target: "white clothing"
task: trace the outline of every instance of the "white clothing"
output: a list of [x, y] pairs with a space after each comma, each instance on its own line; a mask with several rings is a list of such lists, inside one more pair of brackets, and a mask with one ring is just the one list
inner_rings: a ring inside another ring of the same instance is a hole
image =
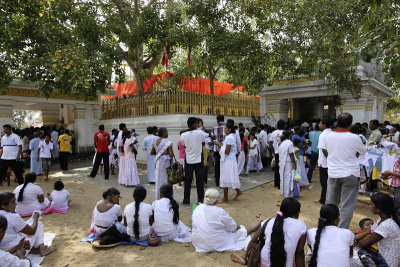
[[[30, 183], [28, 183], [25, 188], [23, 192], [23, 198], [22, 202], [17, 202], [15, 212], [22, 215], [29, 215], [33, 213], [35, 211], [39, 211], [44, 208], [50, 204], [47, 198], [45, 198], [45, 201], [41, 203], [39, 202], [38, 197], [39, 195], [43, 195], [43, 191], [40, 186]], [[23, 186], [23, 183], [15, 188], [14, 192], [13, 192], [16, 198], [17, 199], [18, 199], [19, 193]]]
[[114, 224], [118, 221], [118, 217], [121, 217], [122, 215], [121, 209], [120, 205], [116, 204], [114, 206], [107, 211], [102, 213], [98, 211], [97, 206], [98, 205], [95, 206], [93, 214], [93, 222], [92, 224], [94, 229], [96, 233], [100, 234], [105, 231], [108, 227]]
[[164, 236], [171, 235], [174, 229], [174, 225], [173, 218], [174, 213], [172, 209], [170, 209], [170, 200], [167, 198], [162, 198], [159, 200], [155, 200], [152, 204], [152, 208], [154, 212], [154, 222], [153, 226], [158, 236]]
[[240, 153], [241, 147], [241, 141], [239, 131], [236, 130], [235, 133], [236, 150], [236, 151], [235, 155], [236, 154]]
[[[16, 256], [15, 256], [10, 253], [0, 250], [0, 266], [7, 267], [31, 267], [30, 261], [26, 259], [24, 260], [20, 259]], [[40, 265], [33, 263], [32, 262], [32, 267], [40, 267]]]
[[[249, 140], [248, 142], [249, 146], [249, 150], [248, 155], [249, 157], [258, 155], [258, 151], [257, 146], [258, 146], [258, 142], [255, 138], [253, 141]], [[255, 146], [252, 150], [251, 147], [252, 147]]]
[[66, 210], [69, 206], [68, 203], [68, 199], [70, 195], [70, 193], [66, 190], [59, 190], [61, 191], [54, 190], [50, 195], [52, 198], [51, 206], [56, 209]]
[[264, 131], [266, 130], [262, 130], [257, 136], [258, 139], [262, 139], [265, 144], [267, 145], [268, 143], [268, 134]]
[[330, 128], [327, 128], [320, 134], [318, 144], [319, 153], [318, 160], [318, 165], [319, 167], [328, 168], [327, 165], [327, 158], [323, 153], [322, 149], [327, 149], [326, 144], [326, 139], [329, 134], [333, 132], [332, 131]]
[[335, 131], [328, 135], [326, 141], [326, 145], [328, 152], [327, 167], [328, 165], [328, 174], [329, 178], [340, 178], [347, 177], [351, 176], [360, 177], [360, 170], [358, 156], [357, 158], [356, 153], [359, 153], [359, 155], [365, 155], [367, 150], [365, 145], [362, 142], [358, 135], [347, 132], [337, 132]]
[[36, 248], [40, 245], [44, 243], [44, 236], [43, 225], [41, 221], [38, 222], [36, 231], [34, 235], [27, 235], [20, 233], [27, 225], [31, 226], [33, 222], [33, 218], [31, 218], [25, 222], [18, 214], [7, 212], [3, 210], [0, 210], [0, 215], [4, 216], [7, 220], [8, 224], [6, 232], [4, 237], [0, 244], [0, 250], [8, 250], [15, 246], [19, 243], [22, 238], [26, 238], [24, 239], [30, 242], [30, 249], [26, 251], [28, 253], [32, 248]]
[[192, 164], [200, 163], [201, 161], [202, 145], [205, 141], [205, 136], [203, 131], [199, 130], [189, 130], [184, 133], [183, 132], [181, 136], [181, 140], [182, 146], [186, 147], [185, 148], [186, 160], [187, 163]]
[[39, 143], [40, 154], [40, 158], [51, 158], [51, 150], [53, 150], [53, 143], [49, 141], [48, 145], [44, 140]]
[[119, 184], [123, 184], [124, 183], [125, 169], [125, 156], [120, 155], [119, 157], [118, 164], [118, 182]]
[[206, 137], [205, 140], [205, 147], [209, 150], [211, 151], [212, 149], [212, 145], [210, 145], [208, 144], [213, 142], [212, 141], [210, 137]]
[[382, 222], [378, 225], [374, 232], [384, 237], [378, 242], [379, 252], [384, 258], [389, 267], [398, 267], [400, 263], [400, 228], [395, 221], [391, 217]]
[[294, 156], [294, 147], [292, 142], [288, 139], [286, 139], [278, 146], [279, 162], [280, 186], [281, 194], [285, 197], [289, 197], [293, 195], [293, 187], [291, 186], [293, 182], [292, 180], [292, 176], [293, 164], [291, 160], [290, 154], [293, 153]]
[[19, 146], [22, 146], [22, 142], [19, 136], [11, 132], [10, 136], [4, 135], [1, 139], [1, 146], [3, 150], [2, 154], [1, 159], [8, 160], [14, 160], [17, 158], [18, 154]]
[[220, 162], [220, 187], [222, 188], [229, 187], [235, 189], [240, 189], [241, 185], [238, 172], [238, 167], [236, 159], [229, 158], [225, 158], [225, 160]]
[[243, 170], [244, 170], [245, 160], [245, 153], [244, 151], [240, 151], [240, 154], [239, 154], [237, 162], [238, 166], [238, 173], [239, 175], [242, 174]]
[[124, 167], [125, 167], [123, 179], [121, 184], [128, 186], [135, 186], [139, 184], [140, 184], [140, 180], [137, 168], [135, 157], [129, 157], [125, 156], [125, 162]]
[[118, 156], [121, 156], [121, 151], [120, 153], [119, 146], [120, 142], [122, 139], [123, 132], [124, 131], [120, 130], [117, 137], [116, 144], [117, 144], [117, 148]]
[[270, 137], [270, 141], [274, 142], [273, 143], [273, 146], [275, 154], [278, 154], [278, 144], [280, 141], [281, 136], [283, 132], [283, 130], [276, 130], [272, 132]]
[[[322, 231], [319, 246], [317, 258], [317, 266], [331, 267], [329, 266], [335, 267], [339, 266], [344, 267], [350, 266], [350, 247], [353, 243], [354, 239], [354, 234], [350, 230], [346, 229], [339, 228], [335, 226], [326, 226]], [[317, 228], [313, 228], [307, 231], [307, 238], [308, 242], [312, 249], [314, 248], [316, 234]]]
[[219, 252], [226, 251], [234, 251], [246, 249], [251, 239], [243, 225], [238, 231], [237, 225], [228, 213], [222, 208], [215, 206], [202, 204], [202, 205], [197, 206], [192, 215], [192, 245], [196, 248], [196, 252], [210, 252], [215, 251]]
[[170, 200], [166, 198], [161, 198], [160, 200], [156, 200], [152, 203], [152, 207], [154, 215], [154, 220], [153, 227], [155, 231], [160, 238], [161, 242], [168, 242], [172, 240], [182, 243], [191, 242], [192, 240], [190, 229], [180, 221], [176, 225], [173, 221], [173, 211], [170, 207]]
[[[146, 203], [141, 202], [139, 205], [138, 219], [139, 225], [139, 240], [146, 239], [147, 241], [147, 238], [151, 231], [151, 227], [149, 223], [149, 219], [153, 212], [152, 210], [152, 206]], [[127, 222], [127, 234], [131, 236], [131, 237], [135, 237], [134, 230], [133, 230], [135, 218], [134, 218], [136, 210], [135, 207], [135, 202], [132, 202], [126, 206], [124, 212], [124, 216]]]
[[58, 139], [59, 135], [57, 131], [53, 131], [52, 133], [51, 131], [51, 137], [53, 145], [53, 149], [54, 155], [57, 159], [59, 156], [59, 152]]
[[[292, 218], [285, 218], [283, 223], [284, 241], [285, 239], [284, 248], [287, 254], [286, 261], [286, 267], [294, 267], [295, 255], [298, 243], [302, 235], [306, 234], [307, 230], [306, 226], [304, 222], [300, 220]], [[275, 218], [274, 218], [269, 221], [267, 226], [265, 230], [265, 234], [266, 238], [265, 244], [261, 251], [260, 257], [261, 263], [267, 266], [271, 266], [270, 260], [271, 236]], [[260, 224], [263, 226], [267, 219]]]
[[155, 182], [156, 178], [155, 177], [155, 167], [156, 169], [155, 155], [152, 155], [150, 154], [155, 142], [158, 138], [158, 137], [152, 134], [150, 134], [144, 139], [142, 149], [147, 152], [147, 173], [148, 181], [151, 182]]

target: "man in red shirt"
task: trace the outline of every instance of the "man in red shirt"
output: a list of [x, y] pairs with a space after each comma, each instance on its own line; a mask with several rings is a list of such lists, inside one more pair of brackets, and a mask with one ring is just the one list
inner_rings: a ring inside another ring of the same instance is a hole
[[93, 168], [89, 176], [87, 176], [94, 179], [97, 173], [101, 162], [103, 161], [104, 167], [104, 171], [105, 179], [109, 179], [109, 149], [108, 147], [110, 143], [110, 135], [106, 132], [104, 130], [104, 125], [99, 125], [99, 131], [94, 134], [94, 145], [96, 149], [95, 162], [94, 160]]

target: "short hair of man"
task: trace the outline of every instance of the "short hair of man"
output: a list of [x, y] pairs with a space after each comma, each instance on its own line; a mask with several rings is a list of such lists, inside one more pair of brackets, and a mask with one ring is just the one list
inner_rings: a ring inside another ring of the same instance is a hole
[[370, 121], [370, 123], [373, 123], [371, 124], [377, 127], [379, 127], [379, 121], [375, 119], [373, 120]]
[[277, 129], [282, 130], [284, 129], [285, 125], [285, 121], [281, 119], [279, 121], [278, 119], [277, 125]]
[[122, 130], [126, 127], [126, 124], [124, 123], [120, 123], [119, 125], [119, 129]]
[[332, 125], [332, 121], [328, 119], [322, 119], [321, 122], [323, 124], [327, 127], [325, 128], [330, 128]]
[[193, 124], [197, 123], [197, 118], [193, 117], [189, 117], [187, 120], [187, 124], [189, 128], [192, 128]]
[[148, 134], [152, 134], [154, 132], [154, 128], [152, 126], [148, 126], [150, 127], [146, 127], [148, 128], [146, 129]]
[[231, 124], [235, 125], [235, 123], [233, 119], [229, 119], [228, 118], [227, 123], [231, 123]]
[[104, 125], [102, 124], [100, 125], [99, 126], [99, 130], [104, 131]]
[[7, 128], [7, 129], [11, 130], [12, 128], [10, 124], [7, 124], [3, 125], [3, 128]]
[[337, 126], [340, 128], [349, 128], [352, 124], [353, 120], [353, 116], [351, 114], [347, 113], [341, 113], [337, 118]]
[[224, 122], [224, 115], [217, 115], [217, 122]]

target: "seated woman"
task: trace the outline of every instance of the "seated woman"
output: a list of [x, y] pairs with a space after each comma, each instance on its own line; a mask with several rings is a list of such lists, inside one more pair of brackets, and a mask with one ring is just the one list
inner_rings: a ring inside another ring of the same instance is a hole
[[[24, 249], [21, 250], [18, 248], [14, 255], [8, 252], [1, 250], [0, 251], [0, 266], [9, 266], [28, 267], [39, 267], [39, 265], [30, 262], [30, 260], [25, 257]], [[3, 239], [5, 235], [7, 228], [7, 220], [4, 216], [0, 215], [0, 244]]]
[[43, 225], [39, 218], [40, 216], [38, 212], [35, 212], [31, 219], [26, 222], [19, 215], [15, 213], [16, 201], [14, 194], [9, 192], [4, 193], [0, 193], [0, 214], [6, 218], [8, 222], [8, 226], [4, 237], [0, 244], [0, 249], [14, 254], [22, 246], [26, 247], [26, 252], [38, 253], [42, 256], [50, 254], [57, 249], [54, 247], [46, 247], [44, 244], [44, 238]]
[[151, 226], [153, 223], [153, 213], [151, 205], [143, 202], [146, 197], [147, 193], [146, 188], [139, 186], [135, 188], [133, 193], [133, 197], [135, 201], [129, 204], [125, 207], [124, 216], [124, 225], [127, 226], [127, 234], [131, 236], [131, 241], [144, 241], [148, 240], [151, 230]]
[[361, 240], [355, 240], [361, 248], [367, 248], [376, 243], [378, 244], [379, 252], [382, 255], [389, 267], [397, 267], [400, 263], [400, 221], [395, 210], [393, 198], [386, 194], [382, 193], [378, 193], [371, 196], [370, 208], [373, 213], [379, 215], [379, 219], [377, 222], [377, 226], [373, 225], [371, 234], [368, 238]]
[[91, 225], [90, 229], [90, 233], [95, 233], [93, 234], [99, 235], [112, 225], [122, 221], [122, 217], [121, 208], [119, 204], [120, 193], [116, 188], [111, 187], [104, 192], [103, 195], [104, 200], [99, 201], [96, 205], [93, 212]]
[[196, 252], [207, 252], [218, 251], [216, 252], [241, 250], [246, 248], [251, 239], [248, 232], [245, 227], [237, 224], [224, 209], [216, 206], [220, 196], [218, 190], [214, 189], [208, 189], [205, 193], [205, 197], [204, 204], [197, 206], [192, 215], [192, 245], [196, 248]]
[[44, 197], [43, 192], [40, 186], [33, 184], [36, 180], [36, 173], [27, 173], [25, 176], [24, 184], [17, 186], [14, 191], [14, 194], [17, 198], [17, 205], [14, 212], [18, 213], [21, 217], [28, 217], [32, 215], [34, 211], [41, 211], [42, 216], [43, 215], [47, 214], [50, 208], [50, 201]]
[[243, 257], [235, 254], [230, 255], [232, 260], [243, 265], [247, 264], [249, 253], [253, 245], [258, 239], [263, 229], [265, 228], [265, 244], [261, 251], [260, 257], [261, 267], [272, 266], [283, 266], [290, 267], [294, 266], [299, 267], [305, 266], [304, 249], [306, 238], [306, 226], [304, 222], [298, 219], [300, 211], [301, 205], [295, 198], [286, 198], [281, 202], [280, 210], [277, 214], [276, 218], [266, 220], [260, 223], [257, 230], [249, 244]]
[[307, 231], [307, 237], [308, 243], [313, 253], [308, 267], [324, 266], [328, 267], [341, 266], [350, 266], [350, 256], [352, 256], [354, 235], [350, 230], [339, 228], [337, 226], [339, 222], [339, 210], [337, 206], [332, 204], [326, 204], [320, 208], [320, 217], [318, 223], [318, 228], [313, 228]]
[[167, 183], [162, 185], [160, 189], [160, 200], [156, 200], [152, 203], [153, 215], [152, 215], [154, 222], [153, 227], [161, 242], [168, 242], [172, 240], [182, 243], [191, 242], [191, 238], [190, 229], [179, 220], [179, 206], [177, 202], [173, 198], [173, 186]]

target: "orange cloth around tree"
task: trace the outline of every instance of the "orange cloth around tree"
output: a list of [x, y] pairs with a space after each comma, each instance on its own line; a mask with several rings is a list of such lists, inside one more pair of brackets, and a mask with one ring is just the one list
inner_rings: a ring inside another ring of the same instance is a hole
[[[211, 95], [210, 81], [209, 79], [199, 78], [184, 78], [179, 84], [184, 90], [194, 92]], [[121, 84], [117, 84], [111, 85], [117, 93], [119, 98], [123, 97], [124, 94], [126, 96], [137, 95], [138, 91], [136, 81], [128, 81]], [[175, 74], [168, 72], [164, 72], [162, 73], [156, 74], [149, 78], [143, 81], [143, 89], [145, 94], [152, 88], [155, 82], [159, 79], [162, 81], [166, 81]], [[224, 95], [230, 92], [236, 88], [242, 92], [243, 86], [238, 86], [236, 87], [232, 84], [218, 81], [214, 81], [214, 95]], [[101, 96], [105, 99], [113, 99], [113, 96]]]

